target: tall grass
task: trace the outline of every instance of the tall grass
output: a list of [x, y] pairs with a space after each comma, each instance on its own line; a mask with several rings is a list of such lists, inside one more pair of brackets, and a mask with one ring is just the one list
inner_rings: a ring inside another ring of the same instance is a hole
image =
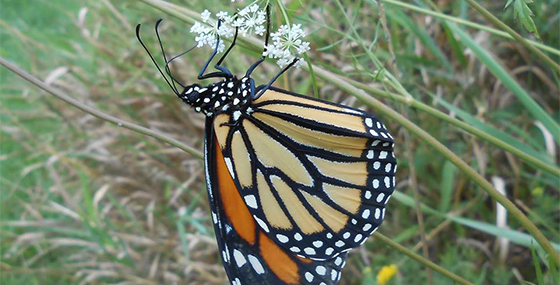
[[[481, 13], [462, 0], [436, 5], [428, 1], [334, 1], [273, 1], [274, 26], [285, 18], [304, 25], [310, 33], [312, 70], [292, 70], [277, 83], [282, 88], [366, 109], [380, 116], [396, 136], [399, 165], [397, 190], [380, 233], [352, 253], [343, 274], [343, 284], [372, 284], [380, 267], [396, 263], [400, 272], [391, 284], [427, 283], [431, 270], [433, 284], [450, 284], [450, 277], [477, 284], [533, 283], [537, 284], [558, 282], [557, 263], [560, 233], [558, 204], [560, 169], [557, 163], [558, 77], [552, 66], [498, 26], [494, 28]], [[142, 21], [145, 40], [156, 51], [155, 38], [149, 24], [163, 16], [162, 37], [170, 53], [179, 53], [194, 43], [188, 28], [203, 9], [232, 11], [244, 4], [227, 1], [178, 1], [172, 6], [160, 1], [36, 1], [31, 10], [23, 1], [0, 1], [0, 56], [71, 97], [75, 105], [87, 105], [86, 113], [45, 93], [4, 68], [0, 69], [0, 115], [1, 279], [2, 284], [112, 283], [123, 282], [138, 284], [185, 283], [222, 284], [226, 282], [212, 231], [199, 152], [202, 141], [203, 118], [175, 99], [136, 41], [133, 26]], [[512, 9], [502, 10], [506, 2], [480, 1], [480, 5], [555, 61], [559, 60], [558, 3], [550, 0], [531, 6], [542, 44], [514, 20]], [[226, 63], [235, 72], [241, 73], [259, 56], [259, 42], [251, 39], [243, 42]], [[192, 82], [210, 52], [201, 48], [181, 59], [175, 69], [185, 82]], [[270, 62], [255, 75], [258, 82], [265, 82], [279, 70]], [[505, 204], [509, 214], [505, 228], [496, 222], [497, 202]], [[493, 176], [505, 181], [505, 196], [500, 196], [498, 186], [489, 182]], [[423, 213], [424, 233], [417, 223], [417, 213]], [[415, 203], [412, 181], [417, 181], [418, 198]], [[428, 250], [414, 255], [424, 244]]]

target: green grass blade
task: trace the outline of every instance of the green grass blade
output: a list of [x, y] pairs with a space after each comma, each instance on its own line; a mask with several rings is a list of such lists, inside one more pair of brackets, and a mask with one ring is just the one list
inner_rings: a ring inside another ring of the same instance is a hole
[[438, 64], [442, 64], [447, 71], [452, 73], [453, 69], [449, 61], [431, 37], [427, 33], [424, 29], [415, 23], [404, 13], [400, 10], [391, 8], [391, 9], [387, 11], [387, 16], [393, 21], [394, 21], [402, 26], [406, 29], [412, 31], [437, 59], [439, 59]]
[[441, 198], [439, 206], [439, 211], [443, 212], [447, 212], [451, 204], [453, 189], [455, 178], [456, 167], [450, 161], [446, 161], [443, 166], [441, 183], [440, 181]]
[[540, 265], [539, 259], [538, 257], [535, 249], [534, 246], [531, 246], [531, 251], [532, 259], [535, 269], [535, 271], [537, 279], [539, 285], [543, 285], [545, 284], [544, 282], [542, 269]]
[[[526, 144], [520, 141], [507, 133], [481, 121], [474, 116], [451, 104], [447, 102], [441, 98], [437, 98], [437, 103], [438, 103], [447, 109], [453, 112], [460, 118], [471, 126], [476, 128], [484, 132], [489, 135], [491, 135], [504, 142], [532, 156], [537, 158], [542, 161], [550, 165], [555, 166], [546, 153], [542, 153], [530, 147]], [[433, 99], [435, 97], [432, 95]]]
[[560, 125], [529, 95], [505, 69], [502, 65], [495, 60], [490, 54], [479, 45], [465, 32], [454, 23], [447, 22], [448, 25], [467, 47], [472, 50], [477, 57], [490, 71], [495, 76], [502, 82], [504, 86], [510, 90], [527, 109], [527, 110], [535, 119], [539, 121], [547, 128], [554, 138], [557, 143], [560, 143]]
[[[510, 229], [501, 228], [491, 224], [461, 217], [454, 216], [450, 214], [443, 213], [427, 206], [422, 203], [420, 209], [425, 213], [442, 217], [449, 219], [452, 221], [470, 228], [478, 230], [497, 237], [503, 237], [514, 243], [530, 248], [533, 244], [534, 239], [531, 235]], [[415, 208], [415, 203], [413, 198], [399, 191], [395, 191], [392, 197], [396, 200], [411, 208]], [[550, 242], [555, 250], [560, 252], [560, 244]], [[541, 247], [537, 244], [536, 246]]]

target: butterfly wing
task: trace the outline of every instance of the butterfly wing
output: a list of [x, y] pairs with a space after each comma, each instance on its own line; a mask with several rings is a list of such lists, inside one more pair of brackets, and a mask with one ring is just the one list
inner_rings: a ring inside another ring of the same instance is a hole
[[266, 92], [251, 105], [251, 109], [235, 125], [228, 114], [217, 115], [213, 126], [228, 169], [238, 190], [240, 197], [259, 229], [265, 232], [270, 239], [284, 249], [305, 258], [316, 260], [329, 260], [363, 243], [377, 228], [384, 218], [385, 206], [395, 186], [394, 174], [396, 170], [396, 161], [393, 154], [393, 140], [385, 127], [376, 117], [359, 110], [291, 93], [277, 89], [273, 89]]
[[254, 217], [243, 200], [231, 175], [214, 133], [212, 119], [207, 119], [205, 138], [205, 167], [208, 191], [215, 231], [223, 263], [231, 283], [235, 285], [246, 284], [336, 284], [340, 278], [340, 272], [346, 261], [346, 254], [337, 257], [326, 261], [316, 261], [299, 257], [277, 245], [257, 224]]

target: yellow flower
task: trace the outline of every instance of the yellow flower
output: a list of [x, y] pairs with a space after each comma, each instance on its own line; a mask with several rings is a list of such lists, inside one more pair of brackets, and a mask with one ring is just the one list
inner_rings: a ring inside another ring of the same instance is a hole
[[378, 284], [383, 285], [387, 283], [394, 275], [396, 275], [398, 269], [396, 265], [392, 263], [392, 265], [382, 267], [377, 276], [377, 282]]

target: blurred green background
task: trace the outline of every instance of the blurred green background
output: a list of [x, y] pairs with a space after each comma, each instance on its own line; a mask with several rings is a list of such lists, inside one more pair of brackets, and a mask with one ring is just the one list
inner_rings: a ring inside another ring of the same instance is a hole
[[[165, 143], [99, 120], [49, 95], [2, 67], [0, 71], [0, 274], [0, 284], [224, 284], [228, 281], [221, 265], [210, 218], [201, 160]], [[305, 26], [312, 49], [308, 54], [313, 64], [377, 89], [395, 91], [383, 78], [384, 72], [392, 73], [415, 102], [422, 102], [483, 131], [486, 135], [506, 142], [557, 170], [558, 145], [537, 125], [533, 109], [516, 96], [520, 92], [492, 74], [492, 65], [502, 65], [509, 75], [547, 115], [558, 121], [559, 97], [559, 75], [516, 41], [486, 31], [491, 25], [464, 1], [436, 1], [435, 6], [453, 19], [480, 23], [483, 28], [459, 26], [476, 45], [492, 55], [488, 61], [480, 60], [450, 26], [436, 17], [402, 7], [399, 1], [340, 1], [314, 1], [282, 1], [291, 21]], [[202, 150], [203, 118], [175, 98], [135, 38], [134, 26], [143, 22], [143, 39], [156, 52], [153, 24], [160, 17], [165, 19], [161, 31], [164, 45], [174, 55], [193, 45], [195, 35], [188, 33], [191, 26], [140, 1], [81, 0], [33, 1], [0, 0], [0, 56], [83, 103], [130, 122], [148, 127]], [[476, 284], [553, 284], [558, 276], [546, 255], [511, 216], [498, 222], [496, 203], [479, 186], [420, 138], [412, 135], [389, 117], [380, 116], [395, 137], [399, 163], [397, 194], [391, 201], [380, 233]], [[560, 236], [559, 176], [529, 163], [418, 108], [413, 108], [397, 100], [385, 97], [382, 101], [444, 144], [498, 188], [502, 181], [508, 198], [518, 206], [557, 248]], [[351, 252], [340, 284], [374, 284], [381, 267], [396, 264], [399, 272], [387, 284], [452, 284], [451, 280], [421, 265], [372, 237], [362, 247]], [[535, 16], [519, 15], [514, 21], [514, 8], [523, 9], [524, 1], [516, 0], [505, 10], [506, 1], [478, 1], [481, 5], [525, 37], [539, 41], [522, 25], [532, 18], [543, 43], [553, 50], [546, 53], [558, 63], [560, 9], [558, 0], [537, 1], [529, 6]], [[184, 82], [192, 83], [211, 50], [198, 49], [179, 60], [175, 68]], [[313, 96], [314, 81], [307, 71], [292, 70], [276, 86]], [[316, 77], [320, 98], [376, 112], [331, 84]], [[228, 0], [172, 1], [191, 11], [233, 11], [250, 3], [232, 3]], [[240, 47], [225, 62], [234, 72], [241, 73], [259, 56], [255, 51]], [[264, 83], [280, 70], [270, 61], [255, 75], [257, 82]], [[284, 22], [278, 4], [273, 0], [273, 27]], [[412, 1], [410, 5], [435, 12], [435, 7], [424, 1]], [[414, 202], [415, 188], [424, 207], [419, 209]], [[388, 35], [381, 23], [381, 15], [386, 15]], [[419, 226], [418, 213], [422, 213], [423, 227]], [[386, 69], [379, 69], [374, 60], [381, 62]], [[422, 235], [428, 240], [422, 252]]]

